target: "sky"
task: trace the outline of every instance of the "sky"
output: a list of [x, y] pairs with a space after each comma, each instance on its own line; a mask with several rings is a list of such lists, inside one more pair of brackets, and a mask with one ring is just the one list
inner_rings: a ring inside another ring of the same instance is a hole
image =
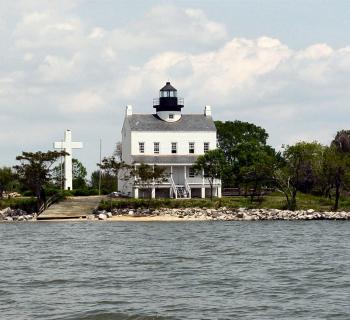
[[184, 113], [202, 113], [205, 105], [212, 105], [214, 120], [248, 121], [265, 128], [269, 135], [268, 143], [279, 150], [283, 144], [317, 140], [327, 145], [338, 130], [349, 129], [350, 73], [350, 0], [307, 0], [181, 1], [46, 0], [0, 0], [0, 166], [16, 164], [15, 157], [23, 151], [45, 151], [53, 148], [53, 142], [62, 140], [65, 129], [72, 130], [73, 140], [84, 142], [84, 149], [74, 151], [74, 155], [91, 171], [95, 170], [99, 157], [99, 141], [102, 140], [102, 156], [110, 155], [120, 138], [126, 104], [131, 104], [135, 113], [153, 113], [152, 102], [166, 81], [170, 81], [178, 90], [178, 95], [185, 98]]

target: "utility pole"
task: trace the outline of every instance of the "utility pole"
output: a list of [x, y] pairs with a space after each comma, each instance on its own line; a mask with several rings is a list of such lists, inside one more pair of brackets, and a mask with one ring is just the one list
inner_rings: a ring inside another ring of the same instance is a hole
[[99, 173], [99, 195], [101, 195], [101, 188], [102, 172], [101, 166], [102, 156], [102, 140], [100, 137], [100, 155], [99, 162], [100, 166]]

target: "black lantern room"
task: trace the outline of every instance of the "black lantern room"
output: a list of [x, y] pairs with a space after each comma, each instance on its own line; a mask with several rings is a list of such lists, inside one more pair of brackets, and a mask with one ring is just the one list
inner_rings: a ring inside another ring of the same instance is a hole
[[178, 98], [177, 95], [177, 90], [169, 83], [171, 82], [166, 82], [166, 85], [162, 88], [160, 90], [159, 97], [158, 99], [154, 99], [153, 103], [153, 107], [156, 108], [157, 113], [158, 112], [163, 111], [181, 111], [181, 108], [185, 107], [184, 106], [184, 102], [183, 98]]

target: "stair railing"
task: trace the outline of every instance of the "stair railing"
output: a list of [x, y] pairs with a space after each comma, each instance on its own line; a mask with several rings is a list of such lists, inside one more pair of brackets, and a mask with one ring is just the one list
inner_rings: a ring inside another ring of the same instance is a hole
[[178, 195], [178, 191], [172, 176], [170, 176], [170, 180], [172, 189], [176, 199], [177, 199]]
[[54, 194], [45, 201], [40, 207], [37, 214], [39, 215], [43, 212], [53, 204], [58, 201], [61, 197], [61, 195], [59, 194]]
[[185, 179], [185, 188], [187, 193], [187, 197], [190, 198], [191, 196], [191, 189], [189, 184], [186, 178]]

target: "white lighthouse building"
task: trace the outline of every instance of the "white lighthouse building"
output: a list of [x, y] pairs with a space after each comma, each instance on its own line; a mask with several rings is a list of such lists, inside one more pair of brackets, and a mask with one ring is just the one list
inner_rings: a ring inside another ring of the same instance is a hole
[[[157, 184], [153, 184], [151, 190], [143, 190], [134, 181], [119, 179], [118, 184], [119, 191], [136, 198], [152, 196], [154, 198], [164, 197], [179, 198], [190, 198], [196, 197], [201, 198], [210, 197], [210, 185], [204, 173], [196, 176], [192, 167], [198, 156], [216, 148], [216, 128], [212, 118], [211, 107], [206, 105], [202, 114], [183, 114], [184, 100], [177, 97], [177, 90], [168, 82], [160, 91], [159, 98], [153, 100], [153, 106], [156, 110], [156, 114], [139, 114], [133, 113], [132, 106], [127, 106], [122, 131], [122, 161], [128, 164], [136, 166], [143, 163], [153, 166], [154, 165], [166, 167], [167, 181]], [[221, 180], [215, 180], [213, 186], [215, 195], [221, 198]]]

